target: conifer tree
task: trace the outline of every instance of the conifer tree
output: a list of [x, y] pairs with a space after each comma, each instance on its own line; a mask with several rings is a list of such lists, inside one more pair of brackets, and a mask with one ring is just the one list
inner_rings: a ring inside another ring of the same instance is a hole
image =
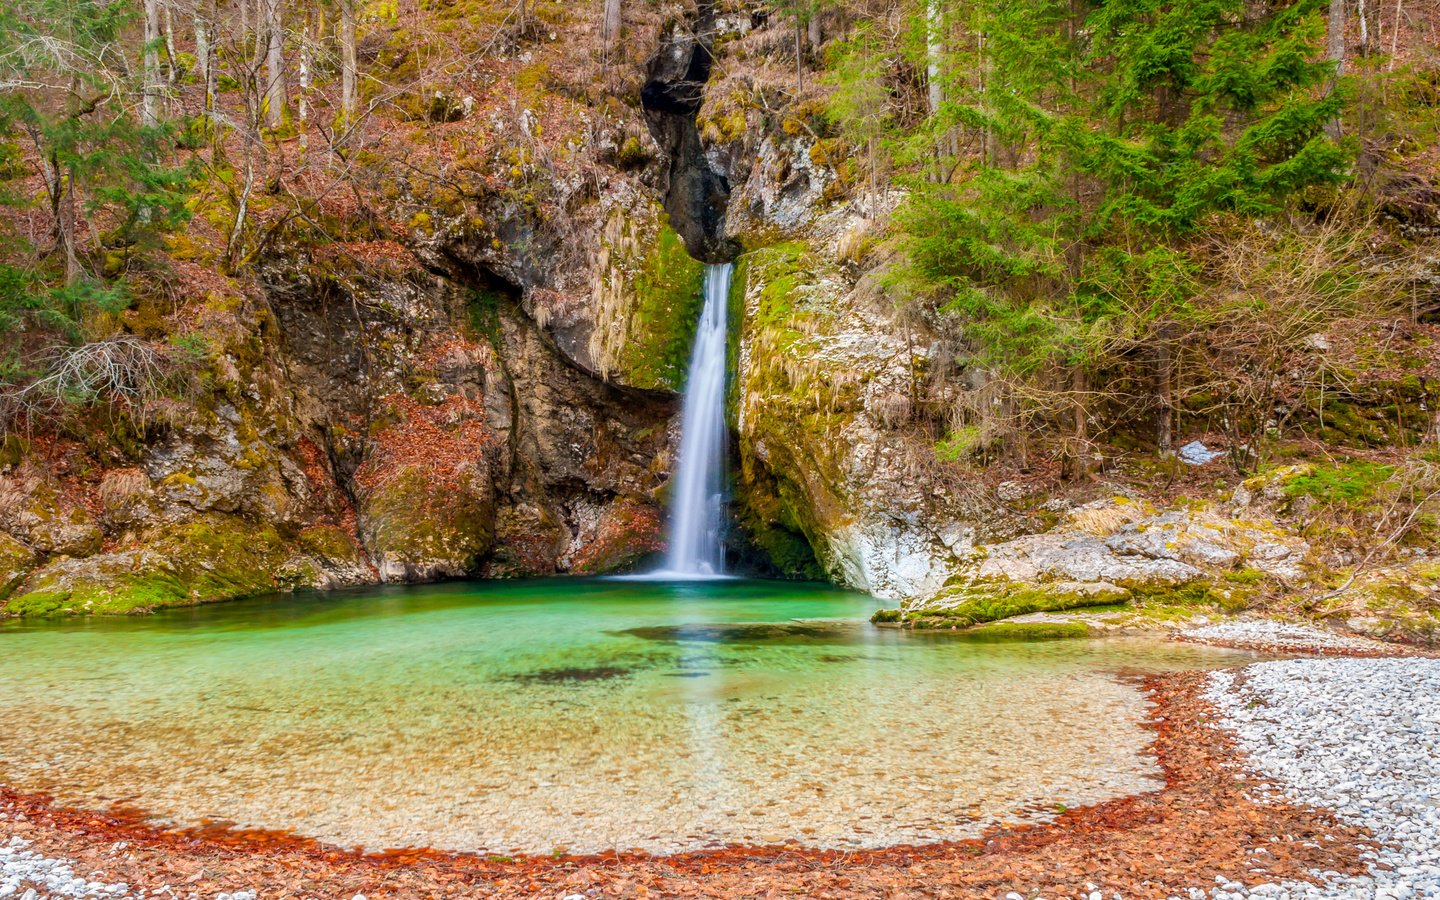
[[1259, 6], [1238, 0], [1122, 0], [1087, 4], [1060, 0], [982, 3], [987, 35], [984, 87], [946, 97], [944, 114], [995, 135], [996, 153], [981, 153], [957, 184], [919, 184], [901, 219], [908, 239], [910, 286], [941, 296], [945, 308], [961, 315], [981, 359], [1008, 378], [1046, 381], [1074, 416], [1073, 471], [1080, 472], [1093, 380], [1107, 364], [1138, 353], [1148, 358], [1156, 386], [1157, 442], [1168, 447], [1170, 362], [1192, 271], [1186, 242], [1211, 215], [1230, 213], [1249, 217], [1277, 212], [1297, 191], [1343, 177], [1348, 156], [1324, 131], [1339, 109], [1343, 94], [1324, 89], [1334, 66], [1323, 58], [1323, 0], [1287, 0]]

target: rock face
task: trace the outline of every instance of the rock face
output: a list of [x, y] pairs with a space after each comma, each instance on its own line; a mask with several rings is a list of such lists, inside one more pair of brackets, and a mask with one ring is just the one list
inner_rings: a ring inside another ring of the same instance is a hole
[[736, 281], [744, 322], [738, 355], [738, 428], [742, 505], [762, 546], [782, 546], [787, 535], [804, 537], [826, 578], [888, 598], [928, 595], [939, 589], [974, 545], [974, 493], [953, 481], [936, 463], [932, 448], [889, 423], [906, 412], [919, 373], [926, 364], [925, 348], [909, 345], [885, 327], [887, 313], [869, 301], [868, 285], [850, 285], [831, 259], [799, 242], [748, 253]]
[[390, 246], [379, 263], [361, 264], [303, 255], [274, 257], [266, 264], [264, 296], [215, 298], [223, 322], [209, 330], [216, 384], [122, 465], [95, 475], [30, 458], [0, 478], [0, 588], [8, 614], [120, 612], [282, 590], [480, 574], [505, 575], [615, 571], [660, 548], [657, 492], [666, 479], [674, 396], [604, 382], [564, 355], [549, 335], [521, 311], [518, 292], [488, 282], [482, 290], [427, 271], [403, 248]]

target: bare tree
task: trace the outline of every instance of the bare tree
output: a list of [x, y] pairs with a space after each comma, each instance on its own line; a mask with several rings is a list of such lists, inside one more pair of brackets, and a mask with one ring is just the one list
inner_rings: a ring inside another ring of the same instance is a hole
[[[1343, 71], [1346, 45], [1345, 31], [1346, 17], [1346, 0], [1330, 0], [1328, 18], [1327, 57], [1334, 65], [1334, 73], [1336, 82]], [[1339, 140], [1341, 136], [1341, 122], [1338, 116], [1326, 125], [1327, 132], [1332, 139]]]
[[163, 34], [166, 53], [166, 77], [169, 84], [173, 86], [182, 73], [179, 64], [179, 59], [174, 38], [174, 28], [172, 6], [171, 0], [162, 0]]
[[356, 116], [357, 69], [356, 32], [354, 0], [340, 0], [341, 86], [341, 112], [343, 123], [342, 132], [348, 129]]
[[298, 68], [298, 138], [302, 164], [308, 150], [309, 92], [311, 82], [313, 47], [312, 43], [313, 37], [312, 30], [314, 23], [311, 9], [307, 6], [301, 13], [302, 22], [299, 45]]
[[144, 0], [144, 45], [142, 51], [142, 73], [143, 77], [141, 119], [143, 126], [154, 127], [159, 124], [161, 98], [159, 53], [158, 44], [160, 37], [160, 15], [159, 0]]
[[216, 37], [215, 32], [215, 0], [196, 0], [193, 17], [195, 44], [196, 70], [204, 92], [203, 108], [208, 115], [213, 110], [218, 73], [215, 52]]
[[284, 122], [287, 105], [284, 52], [283, 7], [281, 0], [262, 0], [263, 34], [266, 50], [265, 57], [266, 79], [266, 125], [272, 129], [279, 128]]
[[612, 55], [620, 40], [623, 25], [621, 0], [604, 0], [602, 19], [602, 39], [604, 51], [604, 59], [607, 69], [612, 59]]

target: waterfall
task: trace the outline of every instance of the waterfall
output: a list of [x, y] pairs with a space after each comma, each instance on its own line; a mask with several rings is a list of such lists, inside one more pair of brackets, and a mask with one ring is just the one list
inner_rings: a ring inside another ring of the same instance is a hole
[[679, 460], [673, 483], [668, 551], [664, 569], [656, 575], [681, 578], [710, 577], [723, 575], [724, 473], [726, 430], [724, 413], [727, 360], [727, 337], [726, 316], [733, 263], [706, 266], [703, 307], [694, 342], [684, 394]]

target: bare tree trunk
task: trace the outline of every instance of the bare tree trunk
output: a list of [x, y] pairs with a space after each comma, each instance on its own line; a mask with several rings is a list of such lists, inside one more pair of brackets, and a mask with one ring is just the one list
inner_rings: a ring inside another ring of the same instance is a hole
[[213, 109], [214, 94], [212, 79], [215, 73], [214, 67], [212, 43], [216, 37], [212, 29], [211, 5], [214, 0], [197, 0], [194, 11], [193, 21], [195, 44], [195, 52], [197, 73], [203, 89], [203, 109], [208, 115]]
[[615, 52], [619, 45], [623, 25], [622, 4], [621, 0], [603, 0], [601, 29], [602, 43], [602, 72], [608, 83], [609, 68], [616, 56]]
[[307, 8], [303, 13], [299, 51], [298, 78], [299, 95], [298, 100], [298, 142], [300, 150], [300, 160], [303, 165], [308, 148], [309, 90], [311, 85], [313, 25], [311, 10]]
[[1328, 18], [1327, 59], [1335, 64], [1335, 70], [1337, 75], [1342, 71], [1346, 47], [1345, 33], [1346, 5], [1346, 0], [1330, 0]]
[[228, 272], [234, 272], [239, 262], [238, 256], [243, 246], [244, 230], [248, 213], [248, 205], [255, 179], [255, 168], [251, 142], [246, 140], [244, 158], [245, 178], [241, 193], [238, 199], [234, 223], [227, 242], [226, 253], [226, 267]]
[[154, 127], [158, 125], [160, 118], [161, 89], [159, 67], [160, 13], [159, 0], [144, 0], [144, 45], [142, 51], [142, 98], [141, 121], [145, 127]]
[[1393, 71], [1398, 50], [1398, 42], [1399, 30], [1402, 14], [1402, 0], [1396, 0], [1394, 21], [1392, 27], [1392, 42], [1390, 52], [1390, 60], [1387, 67], [1388, 71]]
[[1072, 446], [1070, 455], [1071, 477], [1078, 480], [1088, 477], [1090, 473], [1088, 453], [1088, 445], [1087, 398], [1088, 386], [1086, 373], [1082, 366], [1077, 365], [1072, 369], [1071, 388], [1073, 395], [1073, 421]]
[[[1337, 80], [1343, 72], [1346, 43], [1345, 36], [1346, 0], [1330, 0], [1328, 18], [1327, 59], [1334, 64], [1334, 75]], [[1326, 125], [1327, 132], [1333, 140], [1338, 140], [1341, 136], [1341, 123], [1338, 116]]]
[[281, 0], [263, 0], [266, 80], [266, 125], [272, 129], [279, 128], [284, 122], [287, 103], [284, 64], [284, 36]]
[[341, 0], [340, 5], [341, 18], [340, 29], [341, 41], [342, 87], [341, 110], [343, 122], [342, 132], [348, 132], [356, 115], [357, 69], [356, 29], [354, 0]]
[[166, 52], [166, 76], [169, 83], [173, 86], [182, 74], [179, 67], [179, 57], [176, 51], [172, 6], [169, 0], [163, 0], [163, 33]]
[[824, 41], [822, 10], [819, 0], [812, 0], [809, 13], [807, 37], [813, 53], [818, 51]]
[[794, 47], [797, 81], [797, 90], [804, 90], [804, 62], [803, 45], [805, 33], [804, 25], [797, 11], [794, 32]]
[[63, 181], [61, 201], [57, 216], [65, 260], [65, 273], [67, 286], [73, 285], [81, 278], [82, 270], [75, 247], [75, 238], [77, 217], [76, 210], [75, 184], [76, 180], [74, 167], [72, 165]]
[[1368, 15], [1365, 0], [1358, 0], [1357, 7], [1357, 12], [1360, 28], [1360, 47], [1361, 53], [1368, 56], [1371, 50]]
[[933, 116], [939, 113], [944, 97], [941, 81], [941, 61], [943, 52], [942, 19], [942, 12], [940, 0], [927, 0], [927, 27], [926, 38], [927, 60], [927, 96], [930, 114]]
[[1157, 448], [1161, 456], [1170, 455], [1173, 445], [1173, 431], [1174, 361], [1172, 328], [1168, 325], [1162, 327], [1157, 335], [1156, 358], [1156, 383], [1159, 407], [1157, 415]]

